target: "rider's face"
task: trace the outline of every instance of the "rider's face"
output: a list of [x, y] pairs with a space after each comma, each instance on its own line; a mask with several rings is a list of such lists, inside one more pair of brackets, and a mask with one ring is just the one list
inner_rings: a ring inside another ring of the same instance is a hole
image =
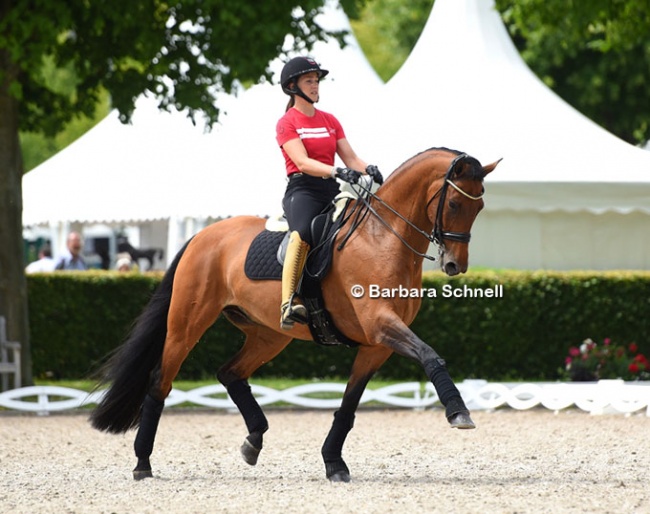
[[319, 99], [319, 74], [316, 72], [310, 72], [299, 77], [297, 83], [297, 84], [301, 91], [316, 103]]

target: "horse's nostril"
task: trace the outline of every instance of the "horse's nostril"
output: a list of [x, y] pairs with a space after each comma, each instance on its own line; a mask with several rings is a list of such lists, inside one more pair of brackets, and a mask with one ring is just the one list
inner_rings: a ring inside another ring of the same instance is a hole
[[444, 269], [445, 273], [450, 276], [452, 276], [458, 274], [458, 267], [456, 263], [454, 262], [449, 262], [445, 264]]

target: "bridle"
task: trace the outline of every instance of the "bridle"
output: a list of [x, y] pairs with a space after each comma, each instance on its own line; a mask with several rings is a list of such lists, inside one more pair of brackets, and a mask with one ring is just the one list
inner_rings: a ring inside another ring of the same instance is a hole
[[[468, 232], [458, 232], [446, 231], [442, 230], [445, 200], [450, 186], [458, 192], [470, 200], [477, 201], [483, 197], [484, 192], [477, 196], [470, 195], [453, 182], [451, 177], [457, 165], [469, 155], [462, 153], [453, 159], [446, 172], [442, 186], [427, 203], [426, 209], [438, 196], [439, 198], [433, 230], [430, 234], [422, 230], [407, 218], [398, 212], [379, 197], [371, 192], [370, 188], [360, 183], [356, 184], [353, 188], [358, 196], [357, 202], [363, 203], [365, 212], [361, 215], [357, 209], [357, 215], [348, 232], [339, 244], [338, 249], [342, 248], [353, 232], [361, 222], [367, 212], [370, 212], [408, 248], [418, 256], [434, 261], [436, 257], [420, 252], [411, 246], [377, 211], [371, 204], [369, 198], [373, 199], [382, 205], [430, 242], [438, 246], [440, 256], [444, 249], [444, 241], [448, 240], [468, 244], [472, 235]], [[362, 192], [356, 191], [357, 186]]]
[[446, 232], [442, 230], [444, 208], [448, 187], [452, 187], [464, 196], [474, 201], [480, 200], [483, 196], [483, 190], [479, 196], [472, 196], [467, 193], [451, 180], [451, 176], [459, 162], [468, 157], [468, 155], [463, 153], [457, 156], [451, 163], [445, 175], [445, 179], [441, 188], [432, 198], [427, 204], [427, 210], [430, 203], [440, 194], [431, 240], [436, 243], [439, 247], [444, 247], [444, 240], [449, 240], [468, 244], [471, 237], [471, 233], [457, 232]]

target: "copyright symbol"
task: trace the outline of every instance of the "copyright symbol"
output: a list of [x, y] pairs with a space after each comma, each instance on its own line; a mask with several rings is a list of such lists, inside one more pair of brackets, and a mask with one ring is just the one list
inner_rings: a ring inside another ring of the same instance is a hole
[[350, 290], [352, 296], [356, 298], [362, 298], [365, 292], [363, 286], [359, 285], [353, 285]]

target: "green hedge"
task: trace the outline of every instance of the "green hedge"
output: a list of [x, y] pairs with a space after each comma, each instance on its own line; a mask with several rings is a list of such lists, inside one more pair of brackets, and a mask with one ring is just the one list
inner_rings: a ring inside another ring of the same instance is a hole
[[[650, 355], [650, 272], [502, 272], [480, 271], [452, 278], [436, 273], [426, 274], [422, 286], [438, 294], [435, 298], [424, 297], [420, 313], [412, 325], [413, 330], [446, 359], [451, 373], [457, 379], [476, 377], [494, 380], [554, 380], [570, 347], [589, 337], [597, 341], [608, 337], [619, 343], [637, 342], [642, 353]], [[28, 279], [30, 324], [34, 375], [74, 379], [88, 376], [106, 354], [117, 346], [159, 282], [161, 275], [145, 274], [141, 275], [106, 272], [31, 274]], [[356, 351], [345, 347], [323, 347], [307, 341], [295, 341], [282, 354], [259, 370], [256, 375], [309, 378], [346, 378]], [[243, 343], [243, 335], [221, 317], [205, 335], [183, 365], [179, 379], [207, 379], [215, 377], [216, 371]], [[394, 355], [378, 373], [383, 379], [425, 380], [419, 365]], [[485, 290], [498, 284], [503, 286], [504, 298], [443, 297], [444, 286]]]

